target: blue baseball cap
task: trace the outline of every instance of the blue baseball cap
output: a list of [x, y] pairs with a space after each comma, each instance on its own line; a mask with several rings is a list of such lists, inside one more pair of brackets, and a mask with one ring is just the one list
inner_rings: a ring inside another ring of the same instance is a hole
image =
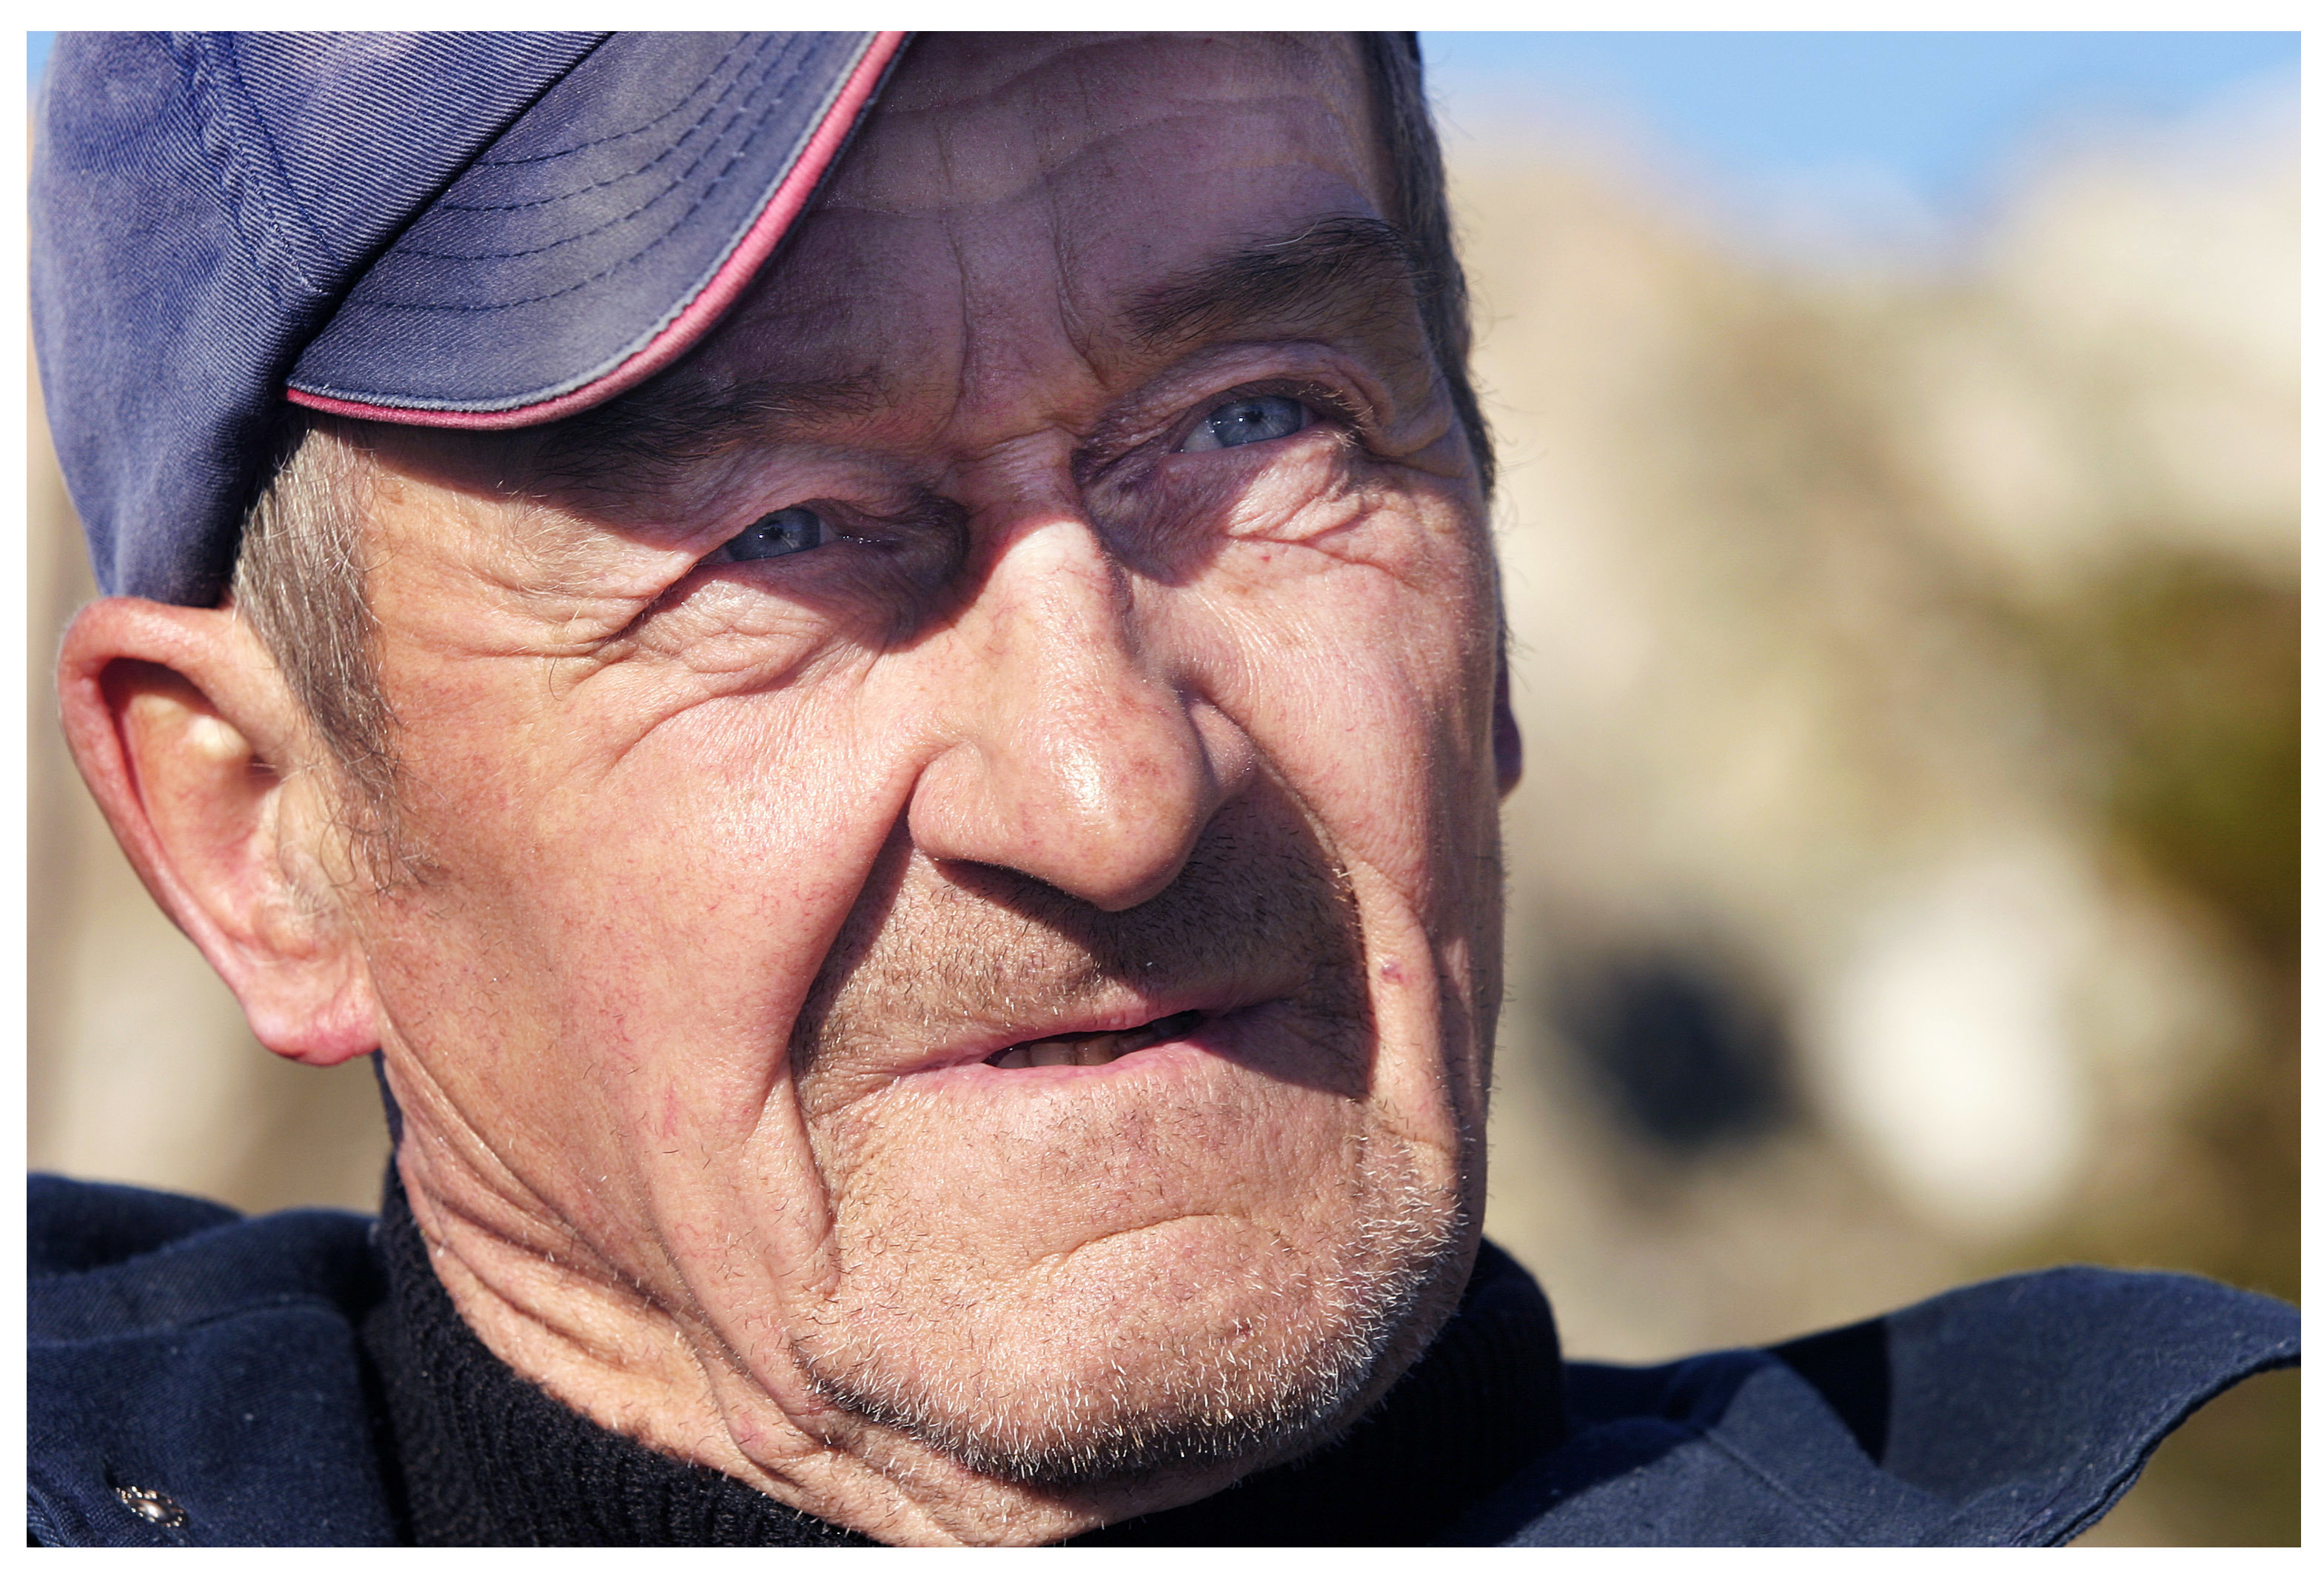
[[696, 345], [768, 260], [860, 124], [904, 46], [904, 33], [253, 33], [61, 34], [35, 105], [31, 275], [33, 328], [50, 425], [102, 589], [192, 605], [219, 600], [286, 402], [337, 415], [426, 426], [500, 430], [544, 423], [612, 399]]

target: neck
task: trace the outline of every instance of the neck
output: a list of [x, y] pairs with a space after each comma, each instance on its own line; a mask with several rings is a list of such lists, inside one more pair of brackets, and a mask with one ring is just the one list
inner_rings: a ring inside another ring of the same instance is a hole
[[399, 1150], [399, 1172], [428, 1263], [462, 1324], [510, 1371], [600, 1428], [734, 1480], [788, 1508], [889, 1545], [1047, 1544], [1114, 1520], [1193, 1501], [1229, 1484], [1247, 1465], [1147, 1479], [1143, 1484], [1061, 1492], [1022, 1486], [978, 1474], [921, 1443], [827, 1405], [798, 1376], [761, 1379], [696, 1315], [650, 1298], [573, 1235], [496, 1192], [474, 1207], [472, 1190], [448, 1189], [409, 1136]]
[[[888, 1545], [1041, 1545], [1197, 1501], [1312, 1445], [1303, 1441], [1243, 1462], [1144, 1474], [1119, 1482], [1065, 1489], [1025, 1485], [975, 1473], [931, 1446], [827, 1404], [801, 1376], [760, 1377], [699, 1315], [650, 1297], [509, 1178], [497, 1190], [454, 1149], [432, 1145], [422, 1125], [406, 1124], [397, 1150], [398, 1174], [427, 1263], [464, 1326], [507, 1369], [598, 1427], [741, 1483], [784, 1506]], [[1386, 1376], [1349, 1414], [1361, 1413], [1394, 1379]]]
[[[561, 1403], [510, 1370], [456, 1312], [398, 1183], [391, 1180], [380, 1238], [392, 1296], [366, 1324], [364, 1339], [383, 1381], [414, 1534], [421, 1545], [783, 1546], [863, 1543], [867, 1537], [803, 1512], [753, 1478], [734, 1477]], [[1222, 1494], [1088, 1532], [1078, 1542], [1148, 1545], [1418, 1545], [1436, 1538], [1454, 1512], [1554, 1446], [1561, 1435], [1562, 1373], [1550, 1313], [1532, 1280], [1496, 1249], [1485, 1247], [1460, 1310], [1429, 1353], [1340, 1446], [1294, 1465], [1257, 1474]]]
[[392, 1499], [404, 1510], [410, 1539], [420, 1546], [733, 1546], [861, 1545], [865, 1538], [796, 1511], [717, 1471], [653, 1449], [575, 1410], [512, 1371], [461, 1317], [440, 1280], [401, 1183], [391, 1175], [377, 1238], [391, 1295], [365, 1318], [361, 1337], [380, 1384], [393, 1449], [386, 1457]]

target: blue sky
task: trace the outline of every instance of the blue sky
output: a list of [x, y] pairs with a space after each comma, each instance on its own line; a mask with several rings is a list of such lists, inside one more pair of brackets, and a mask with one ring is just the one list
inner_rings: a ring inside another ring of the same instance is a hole
[[[2099, 115], [2163, 120], [2198, 110], [2255, 79], [2295, 78], [2300, 46], [2297, 33], [2150, 32], [1850, 33], [1777, 32], [1526, 33], [1428, 32], [1421, 36], [1433, 88], [1456, 137], [1517, 105], [1584, 115], [1714, 178], [1731, 177], [1743, 190], [1812, 185], [1829, 172], [1846, 171], [1856, 182], [1886, 183], [1939, 217], [1956, 216], [1978, 202], [2027, 141], [2064, 122]], [[31, 67], [36, 76], [52, 34], [30, 33]]]
[[1880, 171], [1940, 209], [1975, 202], [2026, 143], [2063, 124], [2105, 117], [2147, 121], [2178, 118], [2259, 79], [2296, 78], [2300, 38], [2292, 32], [1423, 33], [1432, 91], [1457, 129], [1526, 104], [1626, 128], [1702, 170], [1765, 183], [1843, 167]]

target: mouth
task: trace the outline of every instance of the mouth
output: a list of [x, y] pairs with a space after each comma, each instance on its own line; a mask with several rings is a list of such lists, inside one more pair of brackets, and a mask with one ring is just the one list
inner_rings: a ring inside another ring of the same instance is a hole
[[1013, 1044], [989, 1056], [982, 1062], [995, 1068], [1010, 1069], [1065, 1066], [1088, 1067], [1107, 1065], [1127, 1055], [1185, 1035], [1209, 1018], [1202, 1010], [1188, 1010], [1124, 1030], [1070, 1033]]

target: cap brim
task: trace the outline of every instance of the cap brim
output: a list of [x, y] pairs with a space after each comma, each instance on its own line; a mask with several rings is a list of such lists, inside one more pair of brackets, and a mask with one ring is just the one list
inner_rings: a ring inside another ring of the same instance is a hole
[[905, 42], [905, 33], [718, 34], [613, 33], [552, 87], [377, 258], [295, 363], [285, 395], [296, 404], [340, 415], [424, 426], [501, 430], [544, 423], [606, 401], [666, 366], [702, 338], [772, 254], [860, 122]]

